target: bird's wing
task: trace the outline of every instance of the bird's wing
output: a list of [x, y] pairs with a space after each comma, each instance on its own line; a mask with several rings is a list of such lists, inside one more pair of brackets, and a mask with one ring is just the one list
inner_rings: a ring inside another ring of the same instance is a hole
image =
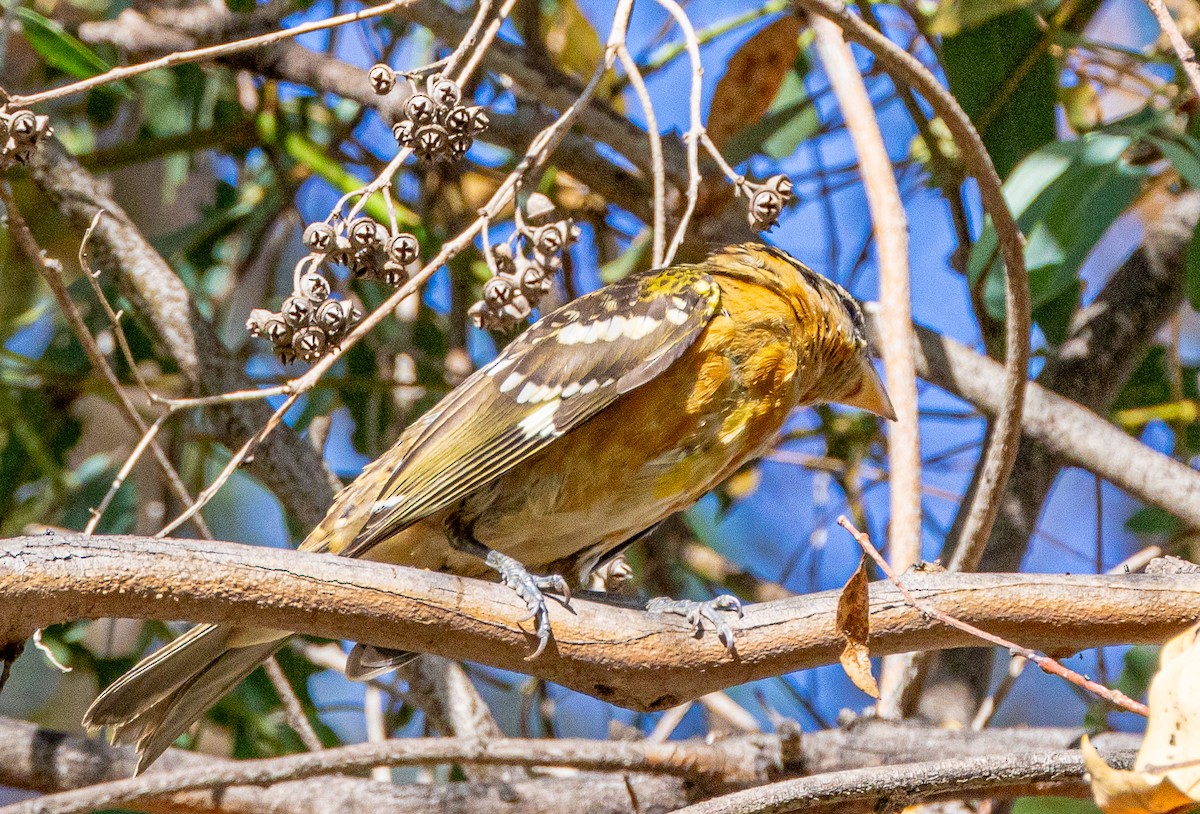
[[654, 378], [686, 351], [719, 309], [720, 289], [714, 280], [698, 266], [638, 274], [582, 297], [545, 316], [446, 397], [406, 432], [397, 445], [405, 451], [371, 506], [372, 515], [356, 539], [341, 553], [356, 557], [411, 524], [449, 506], [524, 461], [631, 390]]

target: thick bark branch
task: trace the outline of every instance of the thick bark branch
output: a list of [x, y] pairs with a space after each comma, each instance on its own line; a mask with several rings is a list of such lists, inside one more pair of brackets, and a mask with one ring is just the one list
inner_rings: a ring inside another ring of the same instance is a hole
[[[684, 620], [578, 599], [567, 609], [550, 602], [554, 637], [545, 655], [525, 662], [534, 636], [515, 621], [525, 615], [524, 603], [502, 586], [442, 574], [323, 555], [214, 542], [56, 535], [0, 541], [0, 640], [18, 641], [40, 626], [81, 618], [129, 617], [251, 624], [471, 660], [505, 669], [528, 673], [613, 703], [641, 710], [663, 709], [736, 684], [835, 662], [844, 644], [835, 624], [837, 591], [754, 605], [734, 625], [738, 653], [730, 655], [709, 631], [698, 638]], [[1029, 647], [1060, 654], [1117, 642], [1162, 642], [1200, 617], [1200, 580], [1193, 576], [1108, 576], [912, 574], [906, 580], [919, 598], [958, 618]], [[871, 589], [871, 648], [874, 655], [965, 646], [974, 640], [908, 607], [893, 587], [879, 583]]]
[[[1146, 446], [1090, 410], [1033, 382], [1027, 385], [1022, 427], [1027, 440], [1035, 443], [1062, 462], [1093, 472], [1148, 504], [1158, 506], [1191, 525], [1200, 528], [1200, 473], [1177, 461]], [[967, 401], [989, 416], [994, 415], [1001, 404], [1003, 365], [927, 328], [918, 327], [917, 367], [919, 375]]]

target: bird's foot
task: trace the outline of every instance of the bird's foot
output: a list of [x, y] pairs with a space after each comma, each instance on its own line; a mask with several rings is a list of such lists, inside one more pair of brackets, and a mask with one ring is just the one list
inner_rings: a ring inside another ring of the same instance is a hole
[[739, 618], [743, 617], [742, 602], [736, 597], [728, 594], [724, 594], [707, 601], [677, 600], [666, 597], [661, 597], [650, 600], [645, 607], [647, 611], [653, 613], [666, 613], [684, 616], [699, 635], [703, 630], [703, 620], [707, 619], [713, 625], [719, 640], [730, 653], [734, 653], [734, 633], [725, 618], [719, 614], [720, 610], [736, 612]]
[[515, 591], [518, 596], [525, 602], [530, 612], [520, 621], [534, 619], [538, 640], [538, 644], [534, 652], [527, 656], [525, 660], [533, 660], [543, 652], [548, 644], [551, 632], [548, 612], [543, 591], [548, 590], [561, 594], [566, 605], [570, 603], [570, 591], [568, 583], [561, 575], [538, 576], [532, 574], [519, 562], [513, 558], [494, 550], [488, 553], [485, 561], [488, 566], [498, 572], [502, 583]]

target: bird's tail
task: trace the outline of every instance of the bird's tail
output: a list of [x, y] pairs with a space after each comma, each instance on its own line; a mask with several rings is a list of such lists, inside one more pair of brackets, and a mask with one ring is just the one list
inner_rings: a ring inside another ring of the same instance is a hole
[[138, 774], [160, 756], [188, 726], [282, 646], [291, 634], [285, 631], [217, 625], [199, 625], [144, 659], [102, 693], [85, 714], [83, 722], [88, 728], [112, 727], [113, 740], [124, 743], [135, 742], [139, 753]]

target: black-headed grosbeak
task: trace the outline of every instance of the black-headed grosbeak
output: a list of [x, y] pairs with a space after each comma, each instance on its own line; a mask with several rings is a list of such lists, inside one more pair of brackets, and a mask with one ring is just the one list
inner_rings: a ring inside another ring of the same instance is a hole
[[[550, 635], [542, 591], [580, 583], [598, 562], [671, 514], [689, 505], [768, 447], [795, 406], [835, 400], [894, 419], [890, 401], [872, 364], [859, 306], [845, 290], [775, 248], [748, 243], [719, 250], [702, 263], [634, 274], [547, 314], [408, 428], [394, 446], [340, 493], [328, 514], [300, 548], [502, 581], [517, 590], [536, 619], [540, 653]], [[107, 689], [88, 710], [85, 725], [114, 727], [118, 740], [136, 740], [143, 768], [165, 750], [185, 728], [287, 640], [287, 631], [202, 624], [147, 658]], [[350, 655], [348, 675], [361, 678], [392, 667], [402, 655], [360, 645]], [[651, 602], [652, 608], [718, 621], [715, 609], [740, 610], [735, 600], [719, 598], [711, 603]]]

